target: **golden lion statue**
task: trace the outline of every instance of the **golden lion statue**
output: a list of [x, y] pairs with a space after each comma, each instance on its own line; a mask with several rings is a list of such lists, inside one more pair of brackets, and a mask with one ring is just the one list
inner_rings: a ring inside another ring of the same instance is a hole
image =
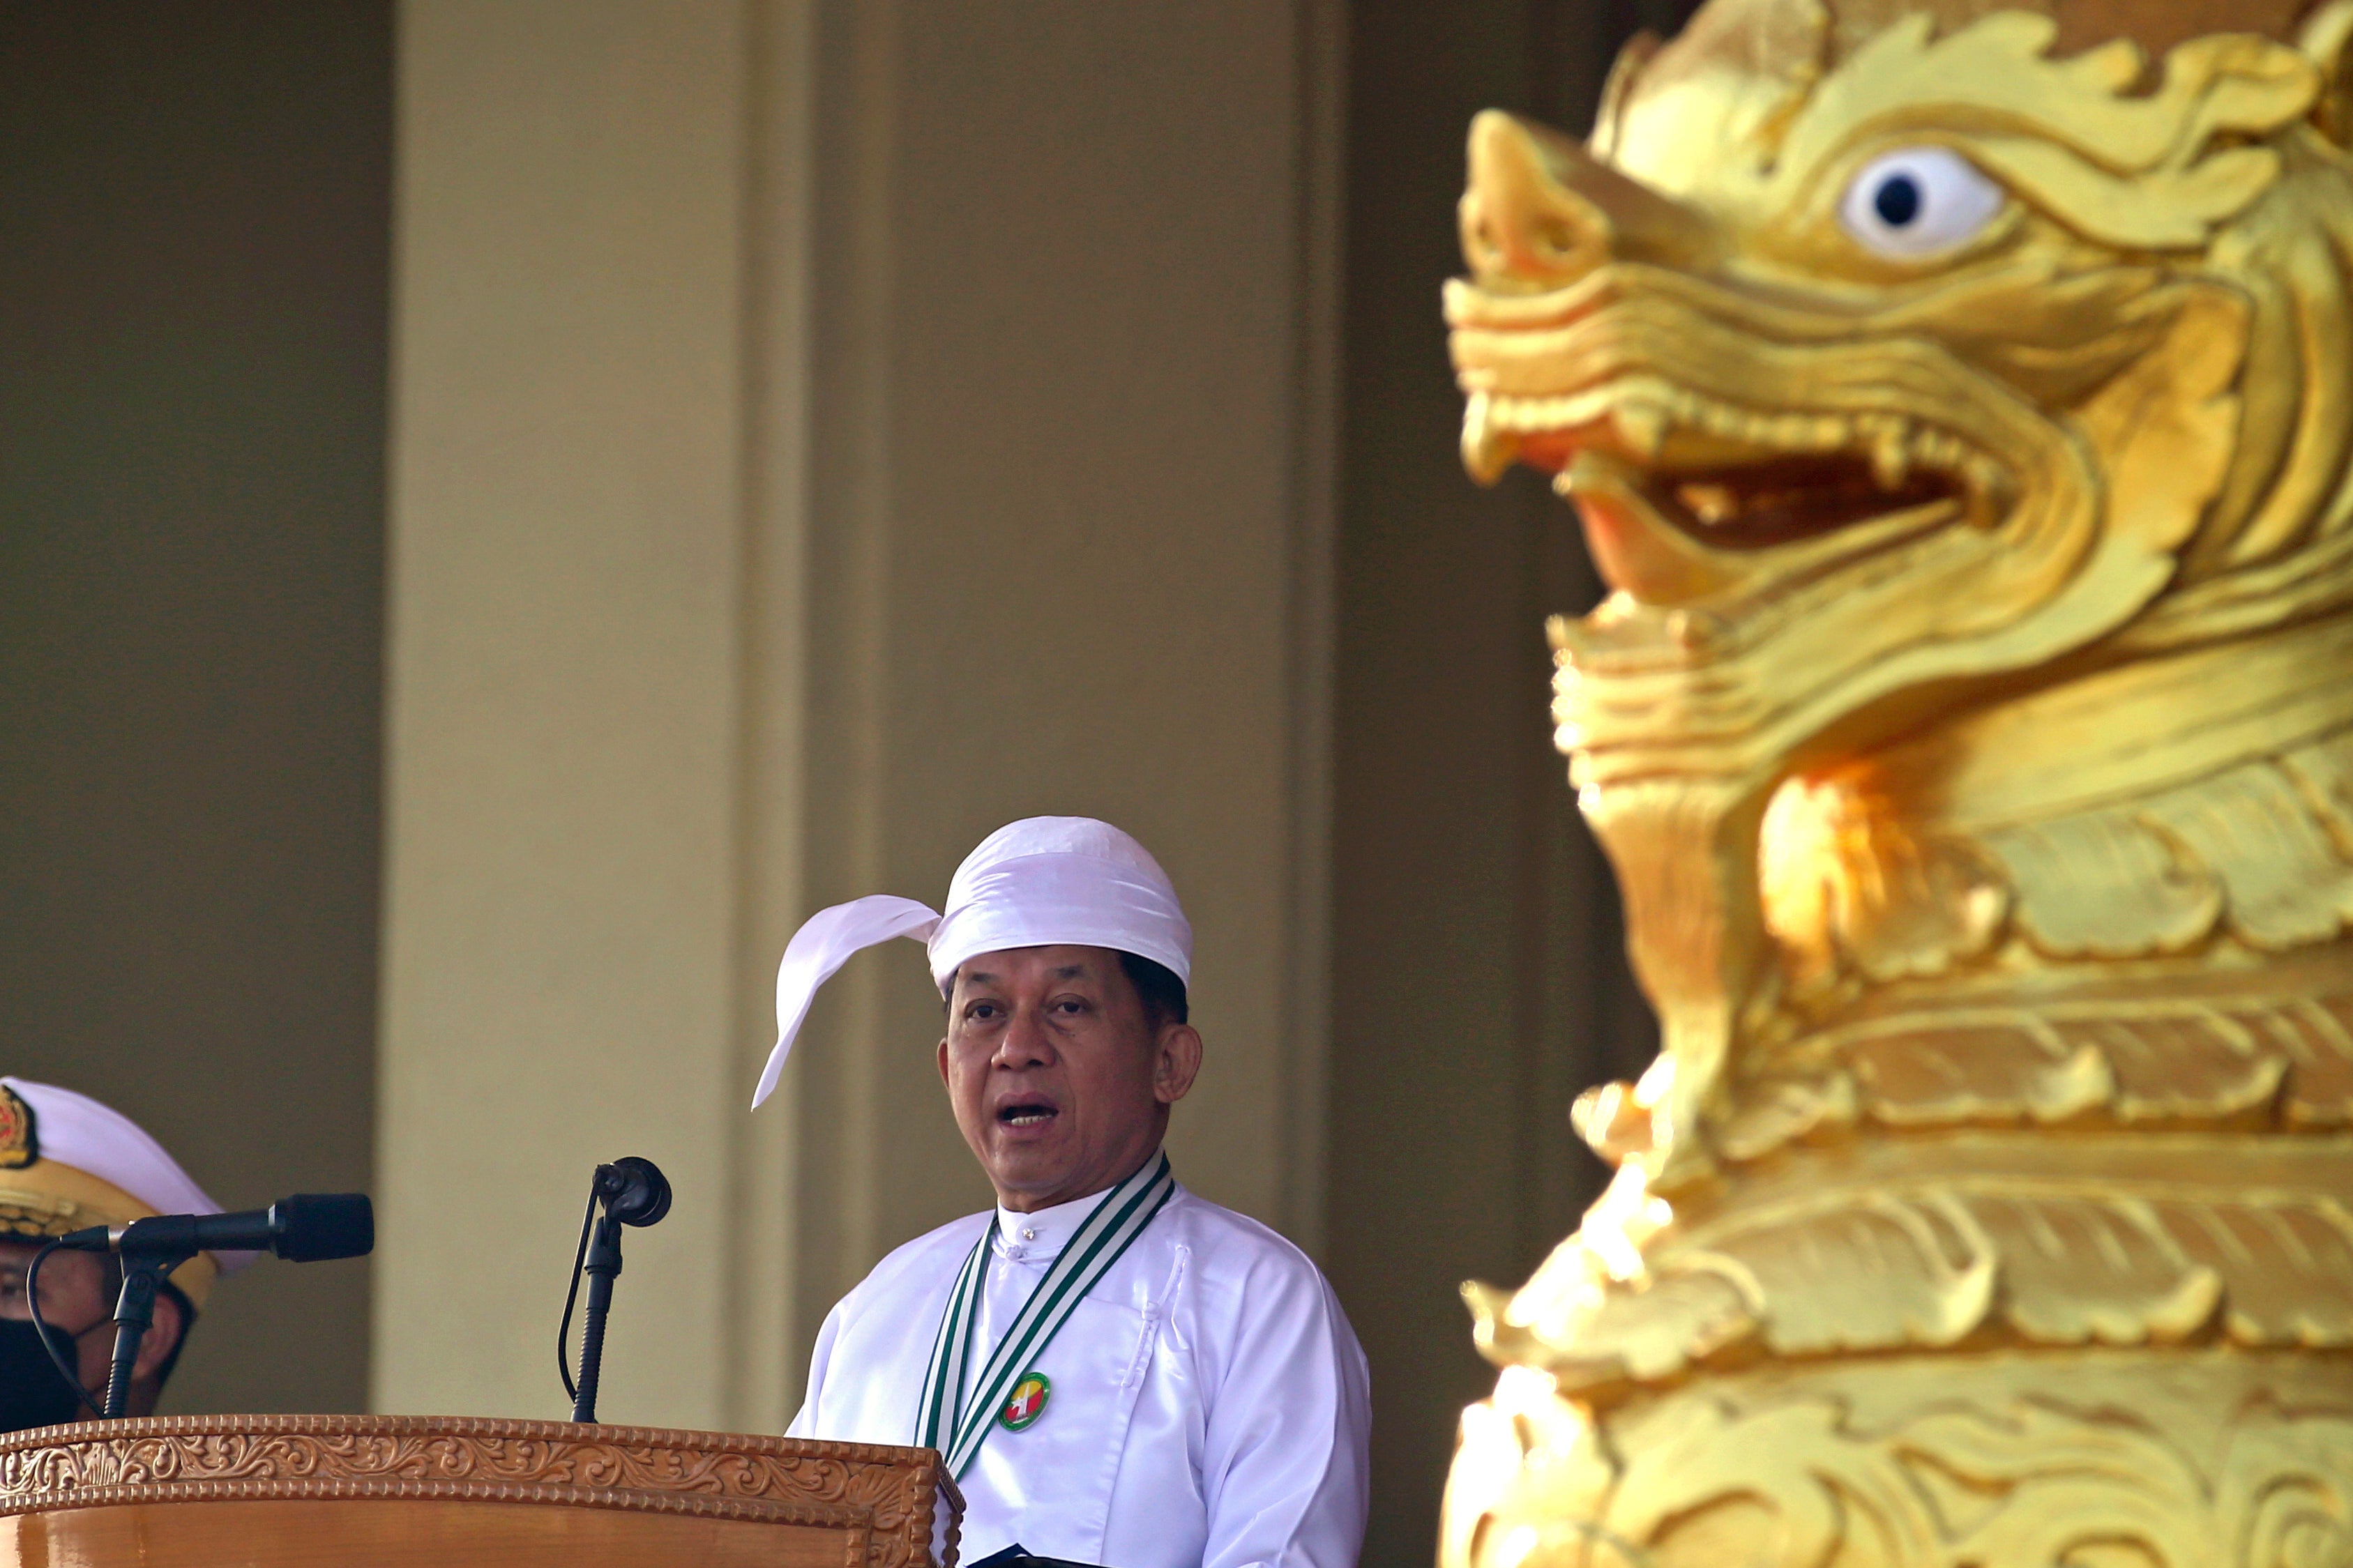
[[1493, 1397], [1465, 1413], [1440, 1551], [1447, 1568], [2155, 1568], [2353, 1565], [2353, 1], [1714, 0], [1672, 43], [1638, 42], [1617, 65], [1589, 146], [1492, 112], [1474, 123], [1461, 224], [1471, 276], [1447, 295], [1474, 475], [1522, 462], [1557, 472], [1611, 593], [1581, 622], [1556, 621], [1557, 740], [1624, 890], [1635, 968], [1661, 1016], [1666, 1048], [1642, 1080], [1588, 1095], [1577, 1122], [1619, 1173], [1578, 1230], [1517, 1293], [1470, 1288], [1480, 1347], [1504, 1368]]

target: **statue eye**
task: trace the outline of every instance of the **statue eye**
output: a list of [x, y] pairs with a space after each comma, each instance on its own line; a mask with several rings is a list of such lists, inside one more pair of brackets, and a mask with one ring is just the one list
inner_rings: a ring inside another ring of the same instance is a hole
[[1938, 145], [1900, 149], [1874, 159], [1857, 174], [1840, 201], [1840, 222], [1857, 241], [1879, 255], [1902, 259], [1920, 258], [1950, 250], [1980, 235], [2004, 207], [2006, 197], [2002, 187], [1957, 153]]

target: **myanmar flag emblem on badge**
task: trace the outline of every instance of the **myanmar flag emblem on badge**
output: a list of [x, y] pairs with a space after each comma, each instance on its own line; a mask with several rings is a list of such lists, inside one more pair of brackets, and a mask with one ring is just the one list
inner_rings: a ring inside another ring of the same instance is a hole
[[1033, 1424], [1041, 1415], [1050, 1393], [1050, 1382], [1045, 1374], [1034, 1370], [1023, 1376], [1014, 1387], [997, 1419], [1008, 1430], [1019, 1431]]

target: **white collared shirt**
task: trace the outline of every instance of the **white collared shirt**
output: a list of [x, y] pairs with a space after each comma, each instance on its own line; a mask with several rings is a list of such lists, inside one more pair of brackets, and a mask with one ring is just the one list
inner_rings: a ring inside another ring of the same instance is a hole
[[[1120, 1568], [1355, 1568], [1367, 1510], [1369, 1403], [1367, 1365], [1335, 1297], [1311, 1260], [1272, 1230], [1178, 1188], [1162, 1211], [1101, 1279], [1034, 1363], [1051, 1384], [1042, 1411], [1019, 1431], [995, 1424], [959, 1484], [966, 1503], [959, 1561], [974, 1562], [1017, 1542], [1033, 1553]], [[795, 1436], [902, 1445], [914, 1442], [918, 1399], [953, 1283], [987, 1216], [972, 1215], [895, 1249], [828, 1315], [816, 1344], [804, 1405], [788, 1430]], [[1101, 1194], [1027, 1215], [997, 1211], [974, 1342], [976, 1368]]]

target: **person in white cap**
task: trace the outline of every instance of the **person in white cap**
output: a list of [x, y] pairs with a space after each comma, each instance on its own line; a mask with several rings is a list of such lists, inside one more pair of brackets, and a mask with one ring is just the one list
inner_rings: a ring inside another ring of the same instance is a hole
[[943, 1226], [896, 1249], [832, 1310], [821, 1328], [794, 1436], [937, 1447], [966, 1500], [961, 1560], [975, 1563], [1005, 1550], [1119, 1568], [1351, 1568], [1360, 1552], [1367, 1506], [1369, 1399], [1366, 1363], [1337, 1300], [1313, 1262], [1276, 1233], [1178, 1185], [1162, 1145], [1172, 1105], [1191, 1088], [1203, 1040], [1187, 1018], [1192, 934], [1166, 875], [1138, 842], [1108, 823], [1043, 816], [1013, 823], [986, 838], [955, 873], [943, 913], [910, 900], [877, 896], [820, 911], [792, 940], [778, 973], [778, 1037], [753, 1103], [771, 1093], [814, 992], [855, 950], [898, 935], [923, 941], [948, 1012], [937, 1065], [961, 1131], [997, 1194], [996, 1210]]
[[[118, 1226], [160, 1214], [211, 1214], [221, 1210], [153, 1138], [121, 1113], [79, 1092], [11, 1077], [0, 1077], [0, 1432], [92, 1418], [90, 1406], [58, 1373], [33, 1325], [26, 1288], [27, 1270], [42, 1241], [92, 1225]], [[121, 1282], [119, 1265], [111, 1257], [71, 1250], [52, 1254], [42, 1265], [38, 1282], [43, 1320], [68, 1364], [75, 1367], [90, 1401], [102, 1401], [113, 1346], [112, 1316]], [[134, 1364], [126, 1405], [131, 1415], [149, 1415], [218, 1275], [245, 1266], [253, 1255], [202, 1253], [182, 1264], [164, 1280]]]

